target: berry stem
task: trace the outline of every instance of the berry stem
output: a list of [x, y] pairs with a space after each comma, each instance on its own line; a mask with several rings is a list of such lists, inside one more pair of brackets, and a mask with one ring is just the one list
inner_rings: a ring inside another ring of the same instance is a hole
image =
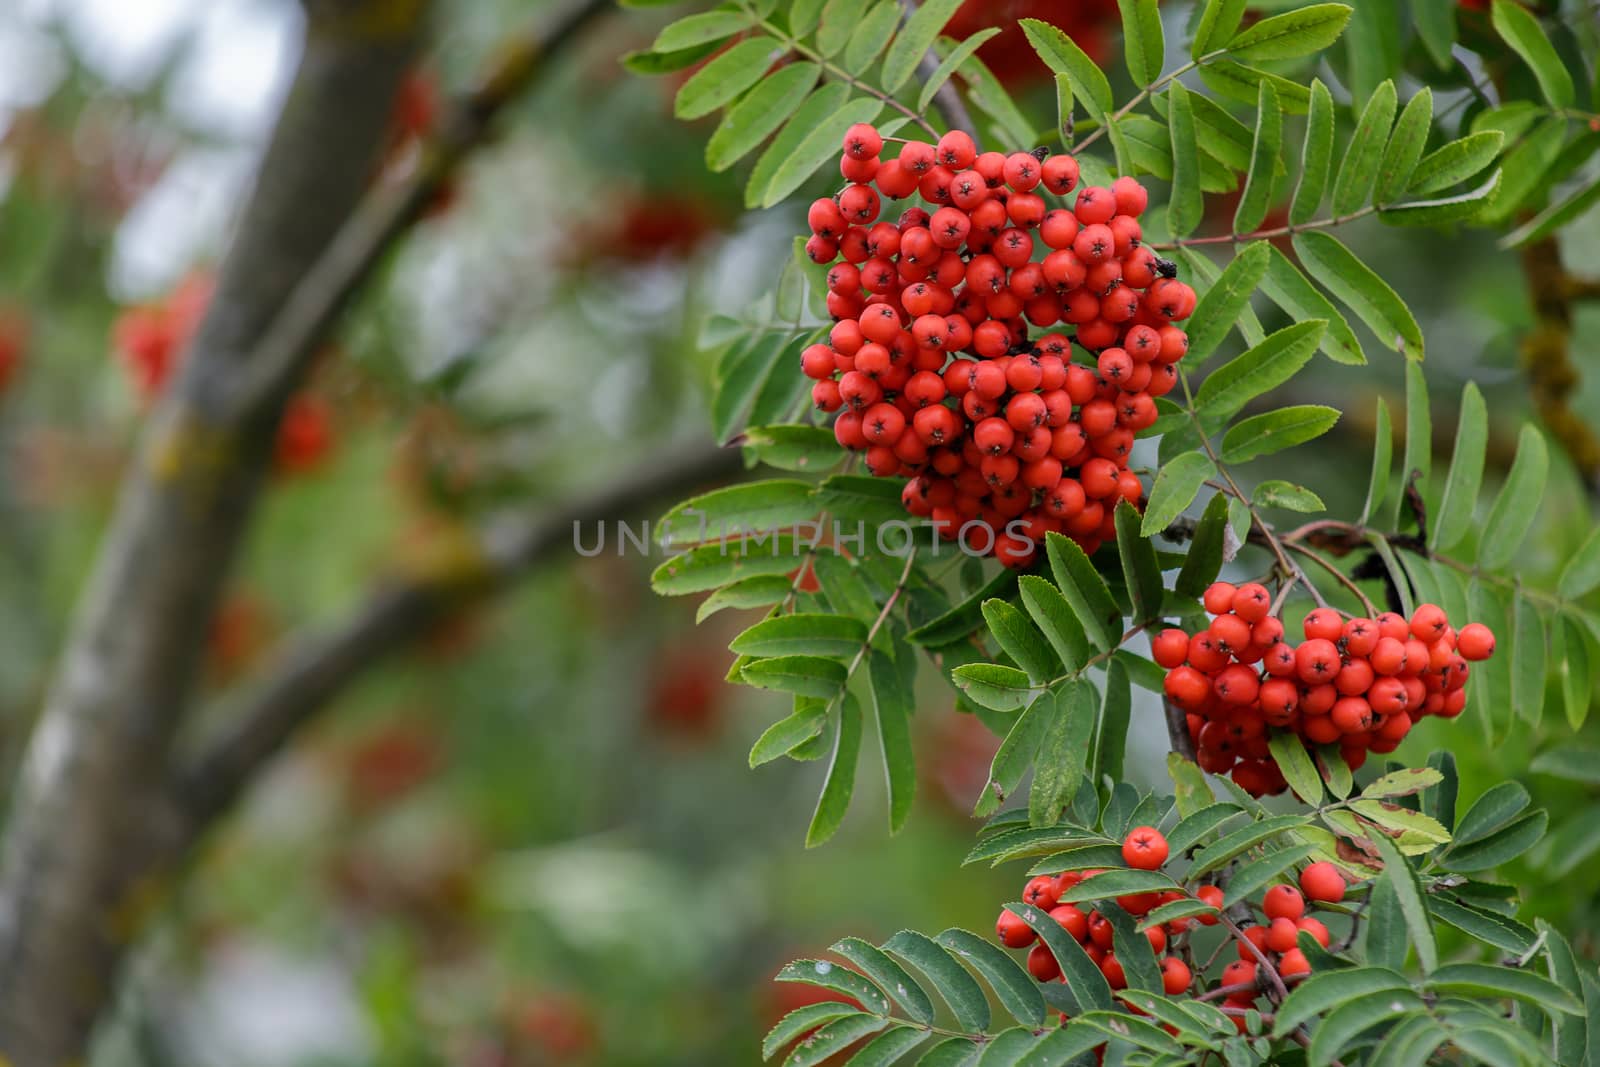
[[1276, 968], [1264, 952], [1245, 936], [1243, 932], [1224, 911], [1219, 913], [1219, 921], [1239, 942], [1247, 947], [1271, 984], [1279, 1002], [1288, 997], [1288, 990]]
[[1355, 582], [1332, 562], [1313, 549], [1284, 537], [1283, 544], [1287, 549], [1312, 561], [1325, 570], [1358, 599], [1370, 618], [1375, 617], [1379, 612], [1371, 600]]
[[1171, 250], [1183, 247], [1224, 244], [1238, 244], [1254, 240], [1291, 236], [1298, 233], [1333, 228], [1374, 214], [1379, 208], [1375, 205], [1369, 205], [1349, 214], [1301, 223], [1261, 229], [1245, 233], [1232, 233], [1202, 237], [1182, 238], [1167, 242], [1151, 243], [1147, 246], [1154, 250]]

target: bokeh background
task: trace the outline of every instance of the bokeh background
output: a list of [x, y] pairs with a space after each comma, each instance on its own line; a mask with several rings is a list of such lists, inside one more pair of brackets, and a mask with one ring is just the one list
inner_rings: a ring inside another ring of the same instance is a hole
[[[494, 605], [459, 620], [367, 678], [283, 758], [211, 844], [137, 960], [93, 1062], [131, 1065], [748, 1064], [764, 1029], [807, 994], [767, 982], [779, 965], [851, 932], [879, 940], [901, 927], [986, 929], [1018, 874], [958, 866], [975, 825], [967, 816], [997, 741], [926, 671], [915, 725], [921, 781], [910, 826], [889, 839], [875, 774], [863, 773], [845, 831], [812, 854], [801, 843], [823, 768], [786, 762], [748, 771], [747, 747], [785, 708], [782, 698], [722, 683], [739, 620], [723, 614], [696, 628], [693, 603], [654, 599], [645, 580], [654, 558], [566, 555]], [[638, 79], [617, 58], [649, 43], [666, 14], [618, 10], [565, 53], [360, 300], [295, 405], [263, 512], [212, 636], [206, 684], [218, 692], [250, 674], [284, 633], [333, 616], [394, 561], [425, 551], [460, 517], [593, 485], [671, 442], [709, 437], [698, 326], [708, 312], [737, 313], [774, 284], [802, 217], [795, 206], [746, 214], [734, 176], [707, 174], [701, 152], [711, 124], [671, 121], [675, 77]], [[3, 0], [0, 4], [0, 760], [13, 767], [143, 417], [192, 325], [296, 57], [300, 12], [293, 0]], [[1492, 401], [1491, 467], [1502, 473], [1529, 400], [1517, 344], [1532, 322], [1522, 268], [1486, 234], [1390, 231], [1374, 223], [1349, 236], [1414, 306], [1429, 338], [1428, 374], [1444, 453], [1461, 383], [1475, 379]], [[1255, 472], [1312, 486], [1337, 514], [1360, 510], [1375, 396], [1400, 406], [1399, 362], [1374, 344], [1370, 368], [1320, 366], [1290, 388], [1348, 411], [1335, 436]], [[468, 81], [498, 40], [540, 5], [509, 0], [444, 0], [426, 55], [398, 109], [385, 181], [407, 172], [445, 94]], [[1557, 812], [1585, 812], [1595, 787], [1527, 772], [1530, 757], [1567, 728], [1525, 729], [1491, 750], [1477, 722], [1430, 720], [1399, 753], [1415, 762], [1443, 742], [1458, 750], [1466, 799], [1513, 775]], [[1593, 954], [1600, 818], [1588, 818], [1517, 868], [1532, 906]], [[1551, 489], [1523, 573], [1548, 577], [1589, 530], [1590, 494], [1555, 448]], [[970, 2], [951, 33], [1036, 14], [1055, 19], [1095, 55], [1117, 48], [1115, 3]], [[1600, 305], [1581, 306], [1573, 334], [1579, 415], [1600, 419]], [[1051, 113], [1045, 74], [1014, 30], [984, 50], [1019, 98]], [[1156, 785], [1164, 734], [1154, 707], [1135, 707], [1132, 773]], [[1600, 275], [1600, 220], [1590, 216], [1562, 244], [1571, 271]]]

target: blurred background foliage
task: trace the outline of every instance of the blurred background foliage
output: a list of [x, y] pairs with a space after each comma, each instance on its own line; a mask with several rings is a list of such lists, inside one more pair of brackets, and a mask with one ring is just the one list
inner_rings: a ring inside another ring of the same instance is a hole
[[[94, 1061], [102, 1064], [377, 1065], [713, 1064], [750, 1062], [760, 1034], [806, 991], [766, 982], [780, 964], [851, 932], [879, 940], [901, 927], [985, 926], [1012, 873], [956, 868], [974, 825], [966, 818], [997, 741], [926, 676], [916, 734], [922, 780], [908, 829], [888, 839], [881, 798], [866, 796], [833, 844], [807, 855], [801, 841], [821, 768], [782, 762], [749, 772], [744, 753], [785, 701], [721, 682], [737, 618], [693, 628], [692, 606], [648, 594], [649, 558], [608, 553], [548, 568], [502, 602], [457, 621], [367, 679], [274, 768], [208, 849], [134, 970]], [[804, 204], [746, 214], [733, 174], [709, 175], [701, 153], [710, 126], [670, 120], [677, 74], [646, 81], [624, 73], [617, 56], [647, 46], [666, 14], [619, 10], [573, 46], [387, 267], [320, 362], [213, 638], [206, 683], [218, 691], [248, 674], [287, 631], [331, 617], [391, 562], [447, 545], [456, 523], [507, 501], [536, 501], [593, 485], [675, 440], [705, 440], [707, 361], [694, 342], [706, 311], [736, 313], [776, 282]], [[0, 755], [13, 766], [164, 360], [174, 359], [293, 64], [299, 8], [291, 0], [14, 0], [0, 8]], [[1535, 322], [1520, 261], [1481, 229], [1442, 234], [1357, 226], [1347, 236], [1411, 303], [1428, 337], [1435, 426], [1450, 428], [1461, 383], [1474, 379], [1492, 399], [1491, 467], [1503, 475], [1518, 422], [1532, 412], [1518, 345]], [[1251, 470], [1312, 486], [1336, 515], [1357, 513], [1365, 487], [1375, 397], [1402, 407], [1401, 360], [1378, 357], [1366, 368], [1317, 364], [1292, 389], [1347, 412], [1330, 443]], [[508, 0], [450, 0], [400, 109], [383, 182], [407, 171], [443, 93], [466, 82], [503, 35], [539, 5]], [[1429, 719], [1397, 757], [1415, 763], [1441, 743], [1456, 749], [1466, 802], [1499, 779], [1518, 777], [1554, 812], [1584, 811], [1597, 787], [1527, 770], [1544, 747], [1575, 744], [1560, 722], [1491, 745], [1471, 717], [1455, 725]], [[1595, 957], [1600, 818], [1583, 819], [1512, 871], [1539, 913]], [[1522, 574], [1545, 588], [1591, 527], [1592, 491], [1557, 449], [1551, 487]], [[949, 31], [958, 36], [1025, 16], [1052, 17], [1097, 57], [1117, 49], [1116, 4], [971, 0]], [[1576, 305], [1574, 411], [1600, 425], [1600, 303]], [[1020, 99], [1050, 114], [1052, 86], [1013, 27], [982, 53]], [[1600, 212], [1565, 230], [1559, 250], [1573, 276], [1600, 277]], [[1158, 710], [1135, 709], [1134, 753], [1165, 747]], [[1593, 49], [1593, 6], [1575, 5], [1564, 47]], [[1154, 785], [1162, 765], [1133, 756], [1130, 772]], [[1463, 37], [1482, 13], [1462, 4]], [[1463, 129], [1479, 103], [1462, 99]]]

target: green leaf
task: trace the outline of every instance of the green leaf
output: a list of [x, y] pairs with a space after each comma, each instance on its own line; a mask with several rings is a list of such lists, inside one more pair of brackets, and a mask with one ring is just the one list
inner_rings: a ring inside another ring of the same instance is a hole
[[917, 1067], [974, 1067], [982, 1047], [963, 1037], [951, 1037], [931, 1047], [917, 1060]]
[[1548, 825], [1548, 815], [1542, 808], [1516, 820], [1485, 837], [1467, 844], [1456, 843], [1440, 857], [1440, 861], [1447, 869], [1470, 872], [1488, 870], [1511, 861], [1531, 848], [1543, 838]]
[[883, 948], [907, 961], [927, 977], [941, 997], [951, 1009], [962, 1029], [969, 1032], [978, 1032], [986, 1029], [990, 1021], [989, 1005], [983, 990], [947, 949], [932, 939], [916, 931], [902, 930], [887, 941]]
[[725, 608], [743, 608], [764, 607], [778, 603], [786, 598], [792, 589], [792, 581], [785, 575], [758, 575], [735, 582], [716, 590], [699, 605], [696, 612], [696, 624]]
[[900, 1003], [909, 1017], [924, 1024], [931, 1024], [936, 1016], [933, 1003], [922, 986], [893, 959], [876, 947], [856, 937], [846, 937], [833, 944], [829, 950], [845, 959], [892, 998]]
[[783, 49], [773, 38], [762, 35], [738, 43], [711, 60], [684, 83], [675, 97], [674, 112], [679, 119], [693, 119], [706, 115], [732, 101], [759, 80]]
[[1504, 248], [1518, 247], [1546, 237], [1587, 212], [1596, 202], [1600, 202], [1600, 179], [1590, 179], [1581, 184], [1571, 192], [1501, 239], [1500, 246]]
[[1198, 599], [1215, 580], [1222, 564], [1227, 516], [1227, 499], [1218, 494], [1211, 498], [1197, 524], [1184, 563], [1174, 584], [1174, 591], [1180, 595]]
[[803, 472], [826, 470], [838, 464], [845, 456], [844, 450], [838, 446], [833, 432], [827, 428], [798, 424], [781, 424], [748, 428], [738, 440], [747, 455], [778, 469]]
[[1411, 7], [1412, 20], [1428, 54], [1438, 69], [1448, 69], [1454, 62], [1452, 50], [1457, 38], [1455, 0], [1413, 0]]
[[1473, 514], [1481, 486], [1488, 432], [1486, 404], [1476, 384], [1468, 380], [1463, 389], [1460, 414], [1452, 454], [1453, 458], [1440, 502], [1432, 519], [1428, 542], [1430, 549], [1444, 553], [1460, 542], [1472, 525]]
[[749, 755], [749, 767], [754, 768], [788, 754], [801, 744], [821, 734], [827, 722], [827, 705], [819, 702], [806, 704], [797, 708], [794, 713], [770, 727], [757, 739]]
[[889, 1023], [887, 1019], [869, 1015], [852, 1015], [827, 1024], [797, 1045], [784, 1062], [784, 1067], [816, 1067], [864, 1037], [882, 1030]]
[[809, 140], [814, 131], [848, 102], [851, 88], [843, 83], [824, 84], [810, 95], [792, 116], [756, 162], [746, 185], [745, 206], [751, 209], [762, 207], [778, 172]]
[[1181, 82], [1174, 81], [1168, 93], [1168, 122], [1171, 139], [1173, 165], [1172, 188], [1168, 206], [1168, 227], [1175, 237], [1186, 237], [1199, 225], [1204, 213], [1203, 194], [1197, 179], [1198, 154], [1193, 113], [1188, 91]]
[[1600, 586], [1600, 528], [1595, 528], [1568, 561], [1558, 578], [1558, 592], [1563, 599], [1574, 600]]
[[1012, 711], [1027, 705], [1038, 697], [1041, 691], [1023, 671], [997, 664], [973, 663], [957, 667], [952, 674], [955, 685], [971, 699], [984, 707], [1001, 712]]
[[1035, 757], [1049, 723], [1054, 702], [1041, 694], [1028, 704], [1016, 718], [992, 759], [989, 779], [975, 805], [974, 815], [980, 817], [993, 813], [1004, 800], [1013, 794]]
[[820, 72], [819, 65], [801, 62], [784, 67], [763, 80], [727, 112], [707, 143], [705, 155], [708, 168], [715, 172], [725, 171], [755, 148], [795, 113], [815, 85]]
[[849, 101], [833, 112], [800, 141], [788, 158], [778, 165], [762, 195], [760, 206], [766, 208], [776, 205], [796, 190], [820, 167], [836, 154], [844, 133], [851, 125], [874, 120], [882, 107], [877, 100], [863, 98]]
[[1350, 17], [1352, 9], [1348, 5], [1324, 2], [1261, 19], [1229, 40], [1226, 47], [1230, 55], [1240, 59], [1257, 61], [1295, 58], [1321, 51], [1338, 39]]
[[1019, 903], [1005, 905], [1035, 931], [1055, 958], [1080, 1004], [1089, 1010], [1109, 1008], [1112, 1003], [1111, 992], [1105, 977], [1080, 944], [1046, 913], [1030, 905]]
[[911, 643], [924, 647], [936, 648], [952, 644], [966, 637], [983, 623], [981, 604], [990, 598], [1007, 596], [1019, 578], [1014, 568], [1004, 568], [974, 593], [943, 614], [911, 631], [906, 637]]
[[853, 1005], [836, 1001], [830, 1001], [805, 1005], [785, 1015], [767, 1034], [762, 1045], [762, 1060], [769, 1060], [787, 1044], [804, 1034], [822, 1025], [847, 1016], [859, 1016], [881, 1022], [875, 1017], [861, 1012]]
[[1113, 903], [1103, 903], [1100, 911], [1110, 922], [1113, 928], [1114, 950], [1116, 957], [1123, 965], [1128, 985], [1133, 989], [1158, 994], [1162, 992], [1162, 974], [1148, 937], [1136, 929], [1135, 920], [1121, 907]]
[[793, 0], [788, 9], [788, 25], [791, 32], [795, 37], [803, 37], [812, 33], [817, 27], [823, 8], [825, 0]]
[[835, 474], [824, 479], [815, 489], [814, 496], [819, 509], [831, 513], [835, 519], [852, 519], [875, 524], [898, 519], [903, 520], [906, 515], [900, 497], [902, 483], [863, 475]]
[[1061, 30], [1039, 19], [1023, 18], [1018, 21], [1029, 42], [1046, 66], [1057, 73], [1066, 74], [1071, 78], [1076, 95], [1094, 109], [1093, 113], [1098, 117], [1113, 111], [1114, 101], [1108, 79], [1097, 63]]
[[1564, 708], [1569, 726], [1575, 731], [1581, 728], [1587, 717], [1594, 693], [1592, 672], [1596, 661], [1594, 642], [1588, 632], [1568, 616], [1562, 615], [1551, 623], [1562, 636], [1562, 654], [1556, 657], [1558, 675], [1560, 679]]
[[1206, 416], [1230, 416], [1255, 398], [1285, 383], [1308, 362], [1316, 350], [1326, 327], [1323, 320], [1310, 320], [1293, 324], [1276, 331], [1260, 343], [1208, 375], [1195, 395], [1195, 410]]
[[1317, 290], [1292, 261], [1274, 246], [1269, 246], [1271, 252], [1267, 271], [1260, 284], [1260, 289], [1295, 321], [1318, 319], [1327, 321], [1328, 327], [1321, 340], [1321, 349], [1336, 362], [1354, 365], [1366, 364], [1366, 358], [1356, 337], [1345, 318], [1321, 292]]
[[845, 47], [862, 14], [861, 0], [828, 0], [822, 9], [820, 23], [815, 42], [817, 51], [825, 58], [833, 56]]
[[1420, 965], [1424, 973], [1432, 972], [1437, 965], [1437, 948], [1431, 923], [1423, 901], [1423, 890], [1416, 872], [1389, 838], [1382, 834], [1370, 836], [1384, 862], [1384, 869], [1380, 879], [1391, 886]]
[[[888, 795], [890, 832], [895, 834], [903, 827], [910, 813], [916, 789], [915, 760], [909, 726], [909, 718], [914, 709], [914, 696], [906, 676], [886, 652], [874, 648], [867, 660], [871, 692], [877, 721]], [[902, 647], [895, 651], [902, 656], [915, 655], [910, 649]]]
[[1431, 817], [1405, 807], [1363, 797], [1352, 801], [1350, 807], [1364, 818], [1399, 835], [1395, 840], [1402, 852], [1409, 854], [1421, 854], [1450, 840], [1449, 831]]
[[1200, 297], [1192, 314], [1185, 325], [1189, 338], [1189, 345], [1185, 359], [1188, 366], [1199, 366], [1213, 353], [1231, 330], [1265, 275], [1268, 266], [1270, 247], [1266, 241], [1256, 241], [1246, 245], [1232, 260], [1211, 287]]
[[982, 610], [992, 635], [1005, 653], [1036, 683], [1043, 684], [1063, 673], [1063, 666], [1044, 637], [1019, 610], [1006, 601], [992, 599], [984, 602]]
[[1235, 212], [1233, 230], [1237, 233], [1249, 233], [1260, 226], [1273, 199], [1274, 174], [1279, 162], [1282, 133], [1282, 114], [1276, 91], [1270, 82], [1263, 81], [1259, 88], [1259, 103], [1251, 159], [1244, 189]]
[[813, 959], [801, 959], [785, 965], [775, 977], [774, 981], [808, 984], [827, 989], [854, 1000], [873, 1015], [886, 1016], [891, 1013], [892, 1007], [887, 997], [875, 986], [860, 974], [833, 962]]
[[1512, 707], [1517, 716], [1536, 728], [1542, 716], [1545, 692], [1547, 644], [1544, 623], [1537, 610], [1524, 595], [1513, 597], [1511, 664], [1512, 690]]
[[1164, 63], [1164, 36], [1156, 0], [1118, 0], [1123, 30], [1126, 59], [1129, 71], [1136, 84], [1142, 87], [1152, 84], [1161, 74]]
[[1102, 577], [1077, 543], [1064, 536], [1052, 532], [1046, 536], [1047, 556], [1056, 584], [1076, 615], [1091, 643], [1103, 652], [1115, 647], [1121, 634], [1114, 628], [1121, 615]]
[[[1114, 658], [1107, 667], [1104, 697], [1097, 720], [1093, 722], [1093, 774], [1096, 781], [1108, 776], [1115, 781], [1121, 781], [1131, 707], [1131, 692], [1127, 669], [1123, 660]], [[1093, 716], [1092, 699], [1089, 714]]]
[[757, 541], [749, 540], [707, 545], [670, 558], [657, 567], [651, 577], [652, 588], [657, 594], [670, 596], [704, 592], [756, 575], [784, 574], [798, 568], [803, 549], [795, 539], [786, 535], [778, 535]]
[[1432, 227], [1447, 223], [1465, 220], [1475, 220], [1494, 200], [1497, 191], [1501, 188], [1504, 171], [1497, 168], [1484, 183], [1470, 191], [1440, 198], [1391, 204], [1381, 208], [1378, 213], [1380, 220], [1391, 225]]
[[1440, 770], [1432, 767], [1404, 769], [1385, 774], [1372, 782], [1362, 790], [1362, 796], [1368, 798], [1391, 798], [1412, 795], [1434, 786], [1443, 781], [1444, 776]]
[[1550, 775], [1574, 782], [1600, 786], [1600, 750], [1584, 747], [1561, 747], [1545, 750], [1533, 759], [1529, 769], [1535, 773]]
[[1164, 589], [1161, 570], [1154, 547], [1140, 532], [1141, 517], [1138, 511], [1125, 500], [1120, 500], [1115, 510], [1114, 516], [1119, 554], [1125, 581], [1130, 594], [1136, 622], [1146, 622], [1159, 616]]
[[1430, 754], [1427, 765], [1441, 774], [1441, 780], [1437, 786], [1423, 796], [1422, 805], [1424, 812], [1432, 816], [1444, 826], [1454, 832], [1457, 794], [1459, 782], [1454, 755], [1447, 750], [1439, 750]]
[[1216, 467], [1203, 452], [1191, 451], [1179, 455], [1162, 466], [1151, 489], [1140, 531], [1147, 536], [1153, 536], [1163, 531], [1191, 504], [1206, 480], [1216, 474]]
[[[979, 31], [952, 48], [925, 83], [917, 101], [917, 111], [926, 112], [936, 94], [956, 71], [987, 41], [1001, 32], [1000, 27], [990, 27]], [[884, 67], [886, 83], [889, 65], [894, 59], [896, 50], [911, 36], [913, 24], [922, 13], [938, 6], [959, 7], [961, 0], [939, 0], [938, 4], [931, 3], [921, 6], [892, 46]], [[920, 59], [919, 53], [912, 61], [912, 71]]]
[[1192, 882], [1209, 873], [1220, 868], [1244, 852], [1281, 833], [1305, 825], [1306, 819], [1299, 815], [1275, 815], [1258, 821], [1231, 832], [1216, 842], [1205, 847], [1196, 854], [1193, 865], [1185, 876], [1187, 881]]
[[1554, 109], [1569, 108], [1574, 105], [1575, 95], [1572, 79], [1546, 31], [1539, 24], [1533, 14], [1510, 0], [1494, 0], [1491, 17], [1494, 29], [1531, 69], [1545, 98]]
[[1408, 939], [1405, 927], [1405, 918], [1401, 911], [1393, 879], [1380, 877], [1373, 882], [1369, 892], [1364, 939], [1364, 948], [1368, 962], [1374, 965], [1398, 969], [1404, 966], [1408, 952]]
[[1548, 979], [1536, 974], [1511, 967], [1474, 963], [1455, 963], [1441, 967], [1426, 979], [1426, 988], [1436, 993], [1472, 996], [1503, 997], [1525, 1001], [1549, 1013], [1583, 1014], [1583, 1005], [1577, 998]]
[[1289, 222], [1297, 226], [1315, 218], [1326, 188], [1331, 169], [1334, 135], [1334, 107], [1331, 95], [1320, 79], [1313, 79], [1310, 89], [1307, 128], [1301, 158], [1302, 174], [1289, 210]]
[[1377, 509], [1383, 502], [1387, 493], [1392, 464], [1392, 430], [1387, 404], [1381, 396], [1377, 401], [1374, 434], [1374, 454], [1367, 493], [1359, 523], [1364, 524], [1375, 515]]
[[1410, 311], [1392, 288], [1334, 237], [1322, 232], [1307, 232], [1296, 235], [1293, 240], [1294, 247], [1312, 275], [1355, 311], [1383, 343], [1414, 360], [1422, 360], [1424, 353], [1424, 345], [1421, 331]]
[[1568, 122], [1564, 117], [1552, 116], [1545, 119], [1511, 146], [1504, 157], [1501, 169], [1504, 179], [1492, 201], [1481, 209], [1478, 216], [1483, 222], [1496, 225], [1510, 221], [1515, 213], [1551, 180], [1566, 141]]
[[984, 938], [963, 929], [951, 928], [939, 934], [933, 939], [977, 971], [992, 987], [1003, 1008], [1020, 1023], [1037, 1027], [1045, 1022], [1046, 1005], [1033, 978], [1013, 958]]
[[813, 656], [842, 658], [855, 655], [866, 641], [866, 626], [857, 619], [839, 615], [796, 613], [776, 616], [757, 623], [736, 637], [729, 646], [735, 653], [757, 657]]
[[1309, 858], [1315, 850], [1316, 845], [1302, 844], [1273, 851], [1234, 870], [1228, 882], [1224, 902], [1225, 908], [1244, 900], [1263, 890], [1291, 868]]
[[1275, 453], [1317, 438], [1329, 431], [1341, 416], [1337, 409], [1318, 405], [1300, 405], [1264, 413], [1247, 419], [1230, 428], [1223, 437], [1221, 458], [1228, 463], [1242, 463], [1262, 455]]
[[1409, 362], [1406, 367], [1406, 431], [1401, 474], [1402, 484], [1395, 503], [1396, 524], [1405, 506], [1405, 485], [1415, 476], [1418, 492], [1425, 492], [1429, 482], [1432, 448], [1432, 436], [1430, 406], [1426, 381], [1419, 365]]
[[1321, 777], [1297, 734], [1290, 732], [1282, 732], [1274, 735], [1269, 742], [1269, 749], [1289, 785], [1304, 803], [1315, 806], [1321, 803], [1323, 794]]
[[1188, 760], [1177, 752], [1168, 753], [1167, 762], [1169, 776], [1175, 785], [1175, 800], [1180, 816], [1187, 817], [1202, 809], [1215, 803], [1211, 788], [1204, 774], [1192, 760]]
[[[890, 47], [882, 67], [880, 82], [882, 88], [889, 93], [895, 93], [911, 78], [922, 58], [932, 47], [945, 25], [961, 5], [962, 0], [931, 0], [916, 9]], [[923, 102], [918, 110], [925, 110], [927, 105]], [[953, 65], [946, 76], [955, 70]]]
[[1199, 809], [1181, 820], [1167, 836], [1170, 851], [1173, 856], [1181, 855], [1227, 821], [1243, 812], [1237, 805], [1224, 802], [1219, 802]]
[[1431, 88], [1424, 87], [1412, 97], [1403, 110], [1383, 153], [1374, 198], [1377, 203], [1389, 203], [1397, 198], [1405, 191], [1420, 160], [1427, 141], [1433, 114], [1433, 101]]
[[1326, 1015], [1313, 1034], [1307, 1057], [1309, 1067], [1327, 1067], [1359, 1035], [1386, 1021], [1424, 1010], [1426, 1006], [1417, 995], [1408, 988], [1388, 991], [1364, 1001], [1345, 1004]]
[[851, 35], [843, 56], [843, 66], [849, 72], [859, 74], [875, 61], [889, 41], [899, 23], [901, 9], [897, 0], [881, 0], [878, 4], [869, 9], [861, 18]]
[[929, 1030], [917, 1026], [901, 1025], [883, 1031], [866, 1044], [847, 1061], [846, 1067], [885, 1067], [900, 1062], [905, 1055], [929, 1038]]
[[1409, 984], [1401, 974], [1383, 967], [1363, 967], [1311, 975], [1294, 988], [1278, 1009], [1272, 1028], [1273, 1035], [1280, 1037], [1288, 1035], [1302, 1025], [1346, 1004], [1358, 1003], [1397, 990], [1409, 990]]
[[1089, 657], [1089, 645], [1082, 626], [1069, 603], [1057, 588], [1045, 579], [1032, 575], [1024, 575], [1019, 580], [1019, 588], [1024, 606], [1068, 671], [1077, 671]]
[[671, 53], [657, 53], [648, 49], [628, 52], [620, 60], [622, 66], [631, 73], [638, 75], [651, 76], [677, 72], [688, 68], [709, 56], [718, 49], [718, 44], [714, 42]]
[[750, 27], [752, 23], [748, 13], [735, 9], [721, 9], [685, 17], [666, 26], [659, 32], [652, 45], [652, 51], [659, 53], [669, 53], [723, 40]]
[[1446, 189], [1478, 174], [1490, 165], [1499, 153], [1505, 141], [1505, 134], [1499, 130], [1484, 130], [1447, 143], [1423, 157], [1411, 175], [1406, 191], [1414, 195], [1424, 195]]
[[1085, 683], [1069, 682], [1062, 688], [1052, 690], [1041, 702], [1049, 701], [1049, 719], [1035, 759], [1034, 777], [1029, 799], [1030, 823], [1035, 826], [1053, 826], [1059, 819], [1063, 806], [1071, 800], [1084, 778], [1087, 760], [1092, 750], [1096, 721], [1096, 711], [1092, 687]]
[[1397, 102], [1393, 81], [1384, 81], [1375, 91], [1364, 109], [1339, 166], [1333, 188], [1331, 210], [1336, 217], [1351, 214], [1368, 202], [1378, 176], [1380, 160], [1389, 137]]
[[1138, 927], [1141, 931], [1182, 918], [1195, 916], [1219, 914], [1219, 910], [1191, 897], [1170, 902], [1153, 909], [1140, 920]]
[[1326, 510], [1326, 505], [1316, 493], [1304, 487], [1282, 480], [1270, 480], [1257, 484], [1251, 495], [1252, 505], [1258, 508], [1277, 508], [1304, 513], [1313, 513]]
[[1466, 934], [1502, 951], [1520, 955], [1531, 947], [1534, 939], [1532, 933], [1520, 924], [1496, 914], [1467, 906], [1436, 894], [1430, 894], [1427, 899], [1428, 907], [1434, 918]]
[[1264, 80], [1270, 81], [1279, 95], [1280, 105], [1287, 114], [1305, 114], [1309, 106], [1310, 92], [1304, 85], [1280, 75], [1225, 59], [1212, 62], [1199, 68], [1200, 80], [1219, 97], [1250, 105], [1256, 104], [1259, 93], [1259, 84]]
[[1182, 1046], [1165, 1031], [1152, 1023], [1132, 1015], [1107, 1011], [1085, 1012], [1074, 1020], [1076, 1025], [1092, 1027], [1116, 1040], [1123, 1041], [1164, 1056], [1178, 1058], [1183, 1052]]
[[1247, 5], [1247, 0], [1207, 0], [1200, 11], [1191, 48], [1191, 57], [1197, 61], [1213, 52], [1223, 48], [1228, 40], [1235, 35]]
[[[824, 786], [817, 803], [805, 842], [807, 849], [819, 846], [831, 838], [837, 830], [848, 808], [853, 791], [862, 731], [861, 713], [853, 694], [846, 692], [840, 704], [839, 727]], [[865, 1006], [877, 1010], [869, 1001], [856, 997]]]
[[759, 659], [746, 665], [741, 672], [741, 679], [749, 685], [822, 698], [832, 698], [845, 683], [847, 675], [845, 666], [835, 660], [812, 655], [784, 655], [765, 659]]

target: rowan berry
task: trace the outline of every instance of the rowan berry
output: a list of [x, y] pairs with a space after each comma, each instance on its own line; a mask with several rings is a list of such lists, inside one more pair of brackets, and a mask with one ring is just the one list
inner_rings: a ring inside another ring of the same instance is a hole
[[1167, 842], [1163, 835], [1153, 827], [1144, 826], [1135, 828], [1125, 836], [1121, 850], [1124, 861], [1131, 867], [1144, 870], [1157, 870], [1167, 861], [1169, 851]]
[[1483, 661], [1493, 655], [1495, 648], [1495, 637], [1490, 628], [1480, 623], [1470, 623], [1460, 629], [1457, 639], [1457, 651], [1467, 661]]
[[1160, 963], [1163, 991], [1171, 996], [1181, 995], [1189, 989], [1193, 980], [1191, 969], [1180, 957], [1169, 956], [1162, 959]]
[[864, 123], [858, 123], [850, 126], [843, 137], [843, 150], [846, 155], [855, 159], [866, 159], [878, 156], [883, 146], [882, 137], [874, 126]]
[[1292, 886], [1280, 884], [1272, 887], [1263, 895], [1262, 909], [1269, 918], [1278, 918], [1282, 917], [1294, 920], [1301, 918], [1305, 910], [1305, 901], [1300, 891]]
[[1332, 862], [1319, 861], [1307, 866], [1299, 875], [1299, 884], [1306, 898], [1314, 901], [1336, 903], [1342, 900], [1346, 891], [1346, 882]]

